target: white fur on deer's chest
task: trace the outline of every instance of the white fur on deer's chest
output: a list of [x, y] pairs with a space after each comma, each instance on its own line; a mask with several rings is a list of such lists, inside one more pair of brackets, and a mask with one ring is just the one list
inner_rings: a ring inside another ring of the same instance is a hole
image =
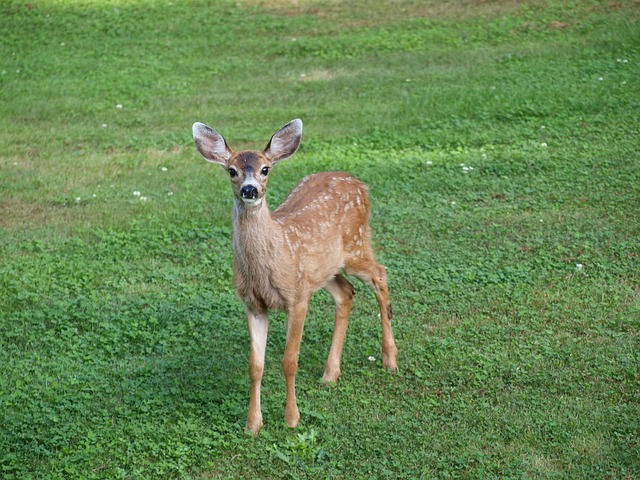
[[254, 231], [250, 234], [234, 234], [234, 281], [238, 295], [244, 302], [257, 308], [280, 309], [285, 308], [287, 295], [286, 266], [289, 262], [287, 258], [281, 258], [283, 248], [278, 248], [276, 239], [270, 235], [264, 235], [263, 232]]

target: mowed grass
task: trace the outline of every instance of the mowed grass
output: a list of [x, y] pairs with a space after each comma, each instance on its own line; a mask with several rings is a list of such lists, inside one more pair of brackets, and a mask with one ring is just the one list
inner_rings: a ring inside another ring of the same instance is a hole
[[[356, 1], [59, 1], [0, 2], [0, 477], [9, 479], [106, 478], [640, 478], [640, 8], [636, 1], [532, 2]], [[274, 208], [305, 174], [323, 170], [349, 170], [371, 186], [374, 244], [389, 273], [400, 367], [398, 376], [382, 371], [376, 299], [360, 283], [346, 341], [341, 382], [329, 388], [320, 382], [332, 335], [333, 304], [325, 292], [314, 296], [306, 324], [297, 379], [302, 424], [292, 431], [283, 420], [285, 388], [280, 366], [286, 328], [283, 314], [272, 314], [263, 392], [264, 429], [256, 440], [243, 434], [248, 398], [248, 341], [242, 307], [232, 288], [231, 195], [226, 172], [202, 160], [191, 143], [191, 123], [200, 120], [219, 130], [234, 148], [262, 148], [275, 130], [297, 116], [306, 124], [301, 150], [272, 171], [268, 201]]]

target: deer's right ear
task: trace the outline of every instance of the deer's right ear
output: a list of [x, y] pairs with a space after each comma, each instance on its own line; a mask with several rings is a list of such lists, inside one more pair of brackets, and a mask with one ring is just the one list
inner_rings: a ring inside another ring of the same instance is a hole
[[208, 161], [225, 166], [227, 161], [232, 157], [232, 152], [227, 145], [225, 140], [219, 133], [202, 123], [196, 122], [192, 126], [193, 135], [196, 147], [201, 155]]
[[301, 119], [295, 119], [285, 125], [273, 135], [263, 153], [273, 163], [289, 158], [295, 153], [300, 145], [303, 126]]

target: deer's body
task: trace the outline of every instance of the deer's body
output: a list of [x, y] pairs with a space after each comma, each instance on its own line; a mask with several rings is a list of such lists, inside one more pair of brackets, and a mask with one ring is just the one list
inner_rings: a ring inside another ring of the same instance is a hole
[[352, 285], [342, 276], [341, 271], [358, 277], [374, 290], [380, 306], [383, 331], [383, 365], [394, 372], [397, 368], [397, 351], [391, 329], [391, 309], [384, 267], [376, 263], [369, 239], [369, 200], [366, 186], [354, 177], [343, 172], [328, 172], [311, 175], [302, 180], [278, 209], [270, 213], [265, 196], [268, 172], [272, 165], [294, 154], [300, 142], [302, 122], [294, 120], [275, 133], [264, 152], [248, 151], [233, 153], [219, 134], [202, 124], [194, 124], [194, 137], [199, 151], [208, 160], [225, 166], [230, 171], [234, 193], [234, 283], [238, 294], [244, 303], [251, 340], [250, 370], [251, 394], [246, 430], [256, 435], [261, 427], [260, 389], [263, 370], [268, 326], [267, 310], [282, 309], [287, 313], [287, 342], [282, 363], [287, 385], [286, 421], [292, 428], [298, 424], [299, 416], [295, 395], [295, 376], [298, 364], [298, 352], [310, 296], [319, 289], [326, 289], [336, 302], [335, 327], [333, 339], [323, 379], [334, 383], [340, 375], [340, 362], [354, 291]]
[[362, 257], [369, 245], [368, 219], [369, 203], [366, 186], [350, 175], [339, 172], [326, 172], [306, 177], [275, 212], [270, 213], [265, 200], [255, 211], [236, 206], [234, 213], [234, 280], [237, 292], [244, 303], [258, 309], [283, 309], [322, 288], [343, 269], [348, 269], [350, 261]]

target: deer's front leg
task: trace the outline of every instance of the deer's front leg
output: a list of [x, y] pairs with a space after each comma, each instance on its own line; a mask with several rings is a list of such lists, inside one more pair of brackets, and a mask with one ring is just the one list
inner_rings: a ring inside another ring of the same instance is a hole
[[247, 308], [246, 313], [251, 345], [249, 364], [249, 370], [251, 382], [250, 402], [245, 432], [256, 436], [259, 432], [263, 424], [262, 420], [261, 405], [261, 384], [264, 368], [268, 326], [268, 317], [266, 312], [255, 312]]
[[300, 416], [296, 401], [295, 386], [295, 376], [297, 372], [298, 364], [298, 355], [303, 332], [304, 323], [308, 307], [308, 299], [304, 303], [300, 303], [291, 308], [287, 309], [287, 338], [285, 350], [282, 362], [284, 375], [286, 380], [287, 394], [285, 417], [287, 425], [292, 428], [296, 427], [299, 421]]

